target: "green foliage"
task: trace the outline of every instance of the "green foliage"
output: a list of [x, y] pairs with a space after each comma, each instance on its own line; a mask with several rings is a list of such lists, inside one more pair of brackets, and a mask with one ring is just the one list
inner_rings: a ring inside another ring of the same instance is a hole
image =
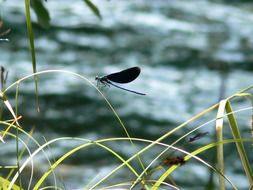
[[[123, 138], [115, 137], [113, 138], [93, 140], [80, 138], [68, 137], [55, 138], [41, 145], [37, 143], [32, 134], [29, 134], [19, 127], [17, 120], [23, 119], [14, 114], [12, 121], [0, 121], [8, 127], [2, 131], [4, 139], [7, 141], [6, 136], [10, 136], [20, 141], [19, 137], [19, 133], [24, 134], [36, 144], [38, 148], [29, 154], [25, 161], [21, 165], [17, 165], [19, 169], [14, 176], [12, 174], [10, 180], [7, 177], [2, 179], [10, 186], [15, 187], [14, 183], [17, 181], [19, 176], [22, 176], [24, 169], [28, 167], [28, 164], [32, 162], [40, 152], [46, 152], [54, 144], [59, 141], [78, 141], [83, 143], [67, 151], [52, 163], [48, 159], [48, 170], [42, 174], [42, 177], [32, 182], [36, 185], [32, 189], [41, 189], [46, 179], [50, 177], [54, 170], [61, 166], [64, 161], [80, 151], [84, 151], [91, 146], [95, 146], [98, 149], [102, 149], [113, 155], [120, 163], [117, 167], [113, 169], [101, 179], [94, 183], [89, 184], [85, 189], [95, 189], [102, 186], [107, 180], [118, 172], [122, 168], [126, 167], [134, 174], [135, 178], [132, 182], [127, 181], [111, 185], [111, 187], [116, 187], [127, 186], [131, 189], [140, 185], [148, 189], [156, 190], [165, 185], [177, 188], [177, 186], [167, 183], [166, 181], [171, 175], [175, 171], [180, 167], [180, 164], [173, 164], [167, 167], [164, 167], [158, 164], [154, 169], [150, 170], [150, 167], [156, 165], [155, 162], [162, 159], [162, 155], [172, 149], [177, 152], [183, 153], [182, 158], [187, 168], [187, 163], [193, 159], [197, 160], [212, 170], [222, 179], [220, 182], [220, 188], [226, 188], [221, 184], [227, 181], [233, 189], [237, 189], [236, 185], [225, 175], [225, 168], [223, 163], [226, 159], [226, 155], [218, 151], [217, 155], [219, 160], [221, 161], [218, 167], [210, 165], [207, 161], [201, 159], [198, 155], [207, 151], [212, 148], [222, 147], [226, 144], [231, 143], [235, 143], [246, 175], [249, 180], [249, 184], [252, 184], [252, 173], [248, 159], [248, 156], [243, 144], [247, 142], [251, 143], [253, 139], [243, 139], [240, 134], [239, 130], [239, 126], [236, 121], [230, 102], [236, 98], [248, 98], [249, 93], [244, 93], [252, 88], [252, 86], [240, 92], [240, 96], [237, 96], [238, 93], [214, 105], [198, 114], [182, 124], [169, 131], [157, 140], [141, 139], [133, 138], [127, 133], [127, 129], [122, 122], [110, 103], [93, 83], [85, 77], [75, 73], [63, 70], [48, 70], [29, 75], [17, 81], [5, 89], [3, 94], [7, 94], [11, 88], [17, 86], [17, 92], [19, 84], [35, 75], [39, 75], [49, 73], [64, 73], [78, 77], [86, 83], [88, 83], [99, 92], [118, 119], [120, 124], [128, 135], [128, 138]], [[178, 142], [184, 139], [192, 133], [205, 125], [197, 126], [194, 129], [182, 136], [171, 144], [161, 143], [164, 139], [169, 137], [180, 129], [187, 127], [187, 125], [210, 113], [218, 108], [218, 111], [216, 122], [217, 135], [218, 139], [193, 151], [189, 152], [176, 146]], [[129, 158], [125, 158], [119, 153], [109, 146], [108, 147], [107, 142], [112, 142], [116, 143], [119, 141], [130, 141], [134, 150], [140, 142], [148, 144], [145, 147], [139, 150]], [[143, 160], [145, 153], [147, 156], [152, 148], [158, 149], [164, 146], [164, 150], [154, 158], [152, 162], [148, 165], [143, 164], [144, 168], [140, 173], [134, 164], [130, 163], [134, 160]], [[223, 139], [222, 134], [222, 130], [224, 130], [224, 124], [223, 119], [227, 117], [231, 128], [234, 139]], [[17, 150], [18, 158], [18, 163], [29, 149], [29, 145], [33, 147], [30, 143], [26, 142], [25, 144], [27, 151], [21, 151]], [[149, 177], [154, 173], [162, 169], [164, 170], [161, 176], [155, 180], [150, 180]], [[13, 111], [7, 103], [8, 110], [13, 114]], [[18, 101], [18, 92], [16, 95], [16, 101]], [[4, 101], [8, 101], [7, 96]], [[14, 131], [16, 130], [20, 131], [17, 133]], [[46, 160], [48, 158], [45, 153]]]
[[[43, 0], [31, 0], [30, 5], [31, 3], [31, 7], [34, 11], [37, 17], [39, 25], [44, 28], [47, 29], [50, 27], [50, 15], [47, 9], [44, 5]], [[93, 3], [89, 0], [83, 0], [84, 2], [87, 6], [94, 14], [95, 15], [100, 19], [102, 19], [102, 17], [99, 10], [94, 3]]]
[[31, 6], [35, 12], [36, 16], [37, 16], [38, 22], [43, 28], [48, 29], [50, 25], [50, 16], [48, 11], [45, 7], [41, 0], [31, 0]]
[[[26, 19], [27, 27], [28, 36], [31, 54], [32, 60], [33, 73], [35, 73], [37, 72], [36, 59], [36, 54], [34, 42], [34, 37], [32, 24], [31, 20], [30, 11], [30, 2], [29, 0], [25, 0]], [[37, 103], [38, 112], [39, 111], [39, 107], [38, 90], [38, 80], [36, 75], [34, 75], [35, 89], [35, 91]]]
[[[3, 189], [4, 190], [8, 188], [10, 184], [10, 181], [0, 176], [0, 186], [1, 188], [0, 189]], [[13, 185], [12, 188], [12, 190], [21, 190], [19, 186], [15, 185]]]
[[102, 17], [98, 8], [89, 0], [83, 0], [86, 4], [96, 16], [100, 19], [102, 19]]

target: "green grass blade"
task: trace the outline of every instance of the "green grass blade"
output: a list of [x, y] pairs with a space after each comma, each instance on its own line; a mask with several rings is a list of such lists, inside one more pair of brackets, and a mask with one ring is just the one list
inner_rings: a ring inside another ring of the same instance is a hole
[[[237, 150], [239, 154], [241, 161], [247, 177], [251, 186], [253, 183], [253, 176], [249, 161], [245, 150], [244, 145], [242, 142], [237, 142], [236, 144]], [[228, 101], [226, 105], [226, 113], [232, 113], [227, 115], [232, 132], [234, 138], [237, 139], [241, 139], [241, 137], [238, 125], [235, 117], [233, 113], [232, 107], [229, 101]]]
[[50, 25], [50, 18], [48, 10], [47, 10], [43, 4], [43, 1], [39, 0], [31, 0], [31, 6], [33, 9], [37, 17], [38, 21], [38, 22], [43, 28], [48, 29]]
[[[19, 152], [19, 133], [18, 126], [14, 126], [16, 127], [16, 164], [18, 168], [18, 172], [19, 176], [18, 181], [19, 181], [19, 185], [22, 189], [22, 186], [21, 173], [19, 172], [20, 170], [19, 171], [20, 167], [20, 160], [22, 156], [22, 153], [19, 154], [20, 150]], [[15, 100], [16, 104], [15, 109], [15, 115], [17, 115], [18, 111], [18, 101], [19, 87], [19, 83], [16, 87], [16, 95]], [[25, 150], [24, 148], [23, 152], [23, 154]]]
[[[76, 76], [82, 79], [87, 82], [97, 90], [103, 98], [112, 111], [113, 113], [116, 117], [119, 122], [119, 123], [123, 129], [126, 134], [127, 138], [128, 137], [131, 144], [135, 149], [136, 147], [131, 140], [130, 134], [129, 134], [127, 129], [126, 127], [120, 118], [116, 111], [112, 105], [109, 101], [97, 87], [89, 80], [85, 77], [76, 73], [70, 71], [62, 70], [45, 70], [47, 71], [42, 71], [32, 74], [31, 74], [20, 79], [9, 86], [7, 87], [3, 93], [5, 93], [11, 88], [24, 80], [25, 80], [31, 77], [42, 74], [47, 73], [55, 73], [59, 72], [60, 73], [64, 73]], [[137, 158], [140, 164], [144, 171], [145, 168], [143, 164], [140, 156], [138, 154]]]
[[128, 167], [137, 177], [138, 175], [132, 166], [127, 163], [121, 156], [114, 151], [108, 147], [102, 144], [95, 141], [91, 141], [87, 143], [86, 143], [75, 148], [71, 150], [58, 159], [50, 168], [47, 172], [44, 173], [44, 174], [38, 181], [34, 187], [34, 190], [35, 190], [39, 189], [42, 184], [47, 177], [60, 163], [73, 154], [78, 151], [86, 147], [88, 147], [95, 144], [111, 153], [121, 161], [126, 164], [127, 168]]
[[[31, 156], [31, 152], [29, 148], [25, 142], [21, 139], [20, 138], [15, 136], [14, 134], [7, 132], [7, 135], [11, 136], [15, 138], [18, 138], [21, 143], [22, 141], [22, 143], [26, 150], [29, 154], [29, 156]], [[9, 182], [8, 186], [9, 187], [4, 189], [8, 190], [6, 189], [11, 190], [13, 189], [13, 187], [14, 183], [13, 180]], [[20, 177], [21, 172], [19, 172], [21, 171], [17, 172], [17, 178]], [[33, 162], [31, 159], [31, 166], [33, 169]], [[20, 187], [20, 190], [24, 189], [21, 187]], [[32, 174], [31, 172], [31, 176], [32, 178]]]
[[83, 0], [86, 4], [92, 11], [101, 21], [102, 19], [102, 17], [98, 8], [89, 0]]
[[[25, 0], [26, 17], [27, 29], [29, 41], [31, 54], [32, 59], [33, 73], [35, 73], [37, 72], [36, 65], [36, 58], [34, 42], [34, 38], [32, 26], [30, 12], [30, 0]], [[36, 96], [37, 108], [39, 112], [39, 107], [38, 90], [38, 80], [37, 75], [34, 75], [35, 89]]]
[[[8, 187], [10, 183], [10, 180], [9, 182], [6, 178], [5, 180], [4, 178], [0, 176], [0, 189], [6, 190]], [[20, 190], [22, 189], [18, 186], [14, 184], [12, 187], [12, 190]]]
[[[12, 124], [2, 121], [0, 121], [1, 124], [6, 125], [9, 127], [7, 128], [11, 127], [17, 129], [22, 133], [27, 136], [29, 141], [32, 140], [39, 148], [41, 147], [39, 143], [33, 138], [33, 136], [22, 129], [13, 125], [14, 123], [10, 123]], [[10, 182], [8, 186], [8, 190], [14, 189], [13, 188], [13, 186], [15, 182], [16, 182], [18, 178], [20, 173], [21, 173], [24, 168], [25, 167], [21, 167], [25, 164], [22, 164], [22, 165], [18, 171], [16, 173]], [[24, 146], [27, 147], [26, 150], [27, 150], [29, 154], [29, 158], [30, 158], [28, 162], [30, 161], [31, 163], [30, 167], [33, 167], [33, 163], [32, 156], [28, 148], [27, 145], [28, 141], [26, 144], [22, 139], [19, 138], [19, 142], [20, 140]], [[45, 157], [48, 162], [48, 163], [51, 167], [51, 160], [50, 162], [49, 158], [43, 148], [42, 151]], [[16, 138], [16, 135], [7, 131], [5, 131], [5, 134], [13, 137]], [[30, 177], [30, 181], [29, 184], [31, 182], [31, 178]], [[22, 158], [22, 153], [20, 155]], [[31, 177], [33, 176], [31, 172]], [[14, 168], [17, 169], [17, 168], [18, 167]], [[11, 175], [12, 174], [8, 175], [11, 176]], [[7, 180], [9, 178], [8, 176]], [[13, 121], [15, 122], [15, 120]], [[20, 157], [19, 159], [21, 159]], [[14, 171], [13, 169], [12, 171]], [[32, 131], [31, 132], [32, 134]]]
[[[184, 159], [186, 162], [193, 158], [197, 159], [199, 161], [209, 167], [224, 178], [225, 179], [226, 179], [233, 188], [233, 189], [237, 189], [235, 185], [222, 173], [217, 169], [203, 160], [201, 158], [197, 157], [197, 155], [210, 149], [218, 146], [221, 144], [235, 143], [240, 142], [242, 143], [243, 141], [246, 142], [252, 142], [252, 139], [228, 139], [226, 140], [225, 140], [208, 144], [190, 153], [183, 151], [183, 153], [187, 154], [184, 158]], [[174, 171], [180, 166], [176, 165], [173, 165], [166, 171], [162, 174], [162, 175], [153, 186], [151, 190], [155, 190], [159, 189], [160, 186], [162, 181], [163, 181]]]
[[[217, 142], [222, 142], [223, 140], [223, 129], [224, 117], [225, 109], [227, 101], [227, 99], [220, 101], [217, 114], [216, 126], [216, 130]], [[223, 174], [224, 174], [224, 156], [223, 145], [222, 143], [217, 146], [217, 166], [219, 171]], [[221, 190], [225, 190], [225, 180], [223, 176], [219, 175], [219, 189]]]
[[[216, 104], [212, 106], [201, 112], [190, 119], [186, 121], [180, 125], [175, 128], [174, 128], [167, 133], [156, 140], [151, 142], [150, 143], [150, 144], [145, 147], [136, 154], [127, 160], [126, 163], [128, 163], [132, 160], [137, 157], [151, 148], [163, 140], [168, 137], [176, 131], [180, 129], [181, 128], [185, 127], [192, 122], [203, 116], [211, 111], [212, 111], [218, 107], [218, 104]], [[109, 176], [120, 168], [124, 166], [124, 163], [123, 163], [113, 170], [108, 174], [107, 175]], [[101, 182], [99, 182], [92, 187], [93, 188], [94, 188]]]

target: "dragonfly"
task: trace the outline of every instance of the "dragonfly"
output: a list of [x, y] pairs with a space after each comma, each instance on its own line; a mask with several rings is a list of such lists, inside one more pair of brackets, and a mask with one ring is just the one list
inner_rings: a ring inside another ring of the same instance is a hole
[[209, 132], [202, 132], [204, 133], [199, 133], [194, 136], [189, 138], [188, 142], [192, 142], [198, 140], [203, 137], [209, 134]]
[[133, 67], [117, 72], [107, 75], [100, 77], [96, 76], [95, 79], [99, 84], [99, 82], [105, 85], [109, 86], [111, 85], [120, 89], [130, 92], [140, 95], [145, 95], [147, 94], [143, 93], [127, 89], [122, 87], [115, 84], [113, 83], [118, 83], [123, 84], [131, 82], [136, 79], [139, 75], [141, 71], [140, 67]]

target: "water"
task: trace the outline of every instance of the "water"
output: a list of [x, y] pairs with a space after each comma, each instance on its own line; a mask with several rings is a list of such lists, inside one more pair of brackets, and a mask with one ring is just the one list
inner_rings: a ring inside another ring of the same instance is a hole
[[[101, 76], [135, 66], [141, 67], [142, 71], [139, 77], [132, 83], [126, 84], [127, 88], [143, 92], [148, 95], [143, 97], [128, 93], [115, 88], [101, 88], [101, 90], [112, 104], [132, 136], [154, 140], [188, 119], [197, 113], [217, 102], [221, 96], [226, 97], [252, 84], [252, 25], [253, 15], [251, 9], [252, 5], [238, 4], [224, 4], [207, 1], [173, 1], [166, 0], [146, 1], [142, 0], [134, 1], [119, 0], [103, 1], [94, 1], [100, 10], [104, 19], [100, 20], [92, 14], [82, 1], [75, 2], [50, 0], [44, 3], [50, 12], [51, 20], [51, 26], [49, 30], [44, 30], [34, 24], [34, 28], [38, 70], [59, 69], [79, 73], [96, 84], [95, 75]], [[23, 116], [22, 121], [23, 128], [27, 130], [35, 127], [35, 136], [40, 142], [44, 142], [42, 135], [48, 140], [62, 136], [79, 137], [93, 140], [110, 137], [126, 137], [124, 131], [115, 116], [95, 88], [77, 77], [64, 73], [48, 73], [39, 76], [39, 89], [40, 113], [36, 113], [36, 106], [33, 79], [27, 80], [20, 85], [19, 114]], [[1, 16], [4, 22], [4, 27], [11, 28], [11, 33], [7, 36], [10, 42], [0, 42], [1, 48], [1, 54], [0, 65], [4, 66], [9, 72], [8, 85], [20, 78], [32, 73], [31, 59], [28, 45], [24, 12], [24, 2], [14, 1], [5, 1], [1, 3]], [[79, 152], [64, 162], [58, 170], [58, 174], [65, 179], [64, 184], [67, 189], [84, 187], [97, 174], [103, 176], [117, 166], [119, 162], [106, 151], [93, 147]], [[54, 143], [48, 152], [50, 158], [57, 158], [65, 152], [81, 143], [77, 140]], [[109, 144], [117, 151], [127, 157], [135, 153], [128, 141]], [[13, 156], [9, 164], [15, 164], [15, 149], [10, 141], [1, 150], [1, 160], [5, 160], [8, 149], [8, 157]], [[202, 124], [215, 117], [214, 113], [189, 126], [189, 128], [176, 132], [170, 142], [197, 126]], [[124, 169], [112, 177], [106, 183], [135, 178], [128, 170]], [[245, 131], [249, 132], [249, 123], [250, 111], [244, 111], [238, 116]], [[37, 168], [39, 177], [48, 166], [43, 156], [38, 156], [38, 161], [41, 167]], [[228, 171], [239, 189], [247, 188], [248, 183], [238, 183], [236, 176], [241, 172]], [[145, 155], [144, 163], [148, 164], [160, 150], [154, 149]], [[249, 102], [239, 101], [234, 104], [235, 109], [244, 108], [250, 106]], [[175, 178], [185, 187], [189, 187], [188, 181], [184, 184], [185, 179], [177, 177], [181, 171], [180, 167]], [[193, 162], [182, 167], [182, 171], [199, 166]], [[202, 185], [206, 183], [204, 179], [191, 173], [186, 178], [192, 177], [199, 180]], [[213, 134], [214, 122], [202, 129]], [[15, 88], [8, 92], [14, 106]], [[214, 137], [210, 135], [202, 142], [207, 143], [213, 141]], [[198, 169], [199, 173], [207, 173], [206, 169]], [[230, 133], [226, 131], [226, 136], [231, 137]], [[36, 20], [35, 16], [32, 12], [32, 18]], [[143, 145], [136, 146], [141, 149]], [[250, 133], [244, 133], [248, 137]]]

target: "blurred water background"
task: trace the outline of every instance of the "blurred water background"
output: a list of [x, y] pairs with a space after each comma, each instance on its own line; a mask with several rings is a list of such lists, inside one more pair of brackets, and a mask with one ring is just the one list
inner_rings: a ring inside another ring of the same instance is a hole
[[[139, 66], [142, 70], [141, 75], [132, 84], [126, 84], [127, 88], [147, 93], [147, 96], [140, 96], [117, 89], [113, 87], [107, 88], [102, 87], [101, 90], [113, 105], [132, 137], [145, 138], [154, 140], [206, 108], [216, 103], [222, 98], [226, 97], [252, 84], [253, 56], [253, 4], [246, 1], [170, 0], [93, 0], [102, 14], [102, 20], [98, 19], [82, 1], [54, 0], [49, 0], [43, 3], [49, 11], [51, 20], [49, 29], [43, 29], [36, 22], [36, 17], [33, 11], [35, 42], [38, 71], [53, 69], [60, 69], [78, 73], [86, 77], [96, 85], [95, 76], [113, 73], [132, 66]], [[25, 130], [35, 129], [34, 136], [41, 142], [55, 138], [64, 136], [79, 137], [93, 140], [110, 137], [125, 137], [126, 135], [113, 113], [97, 91], [92, 87], [76, 77], [67, 74], [57, 73], [39, 75], [39, 91], [40, 113], [37, 113], [34, 92], [34, 79], [27, 80], [19, 86], [20, 92], [18, 113], [23, 116], [21, 123]], [[22, 77], [32, 73], [32, 68], [26, 28], [24, 2], [16, 0], [7, 0], [0, 3], [1, 18], [4, 22], [4, 27], [12, 30], [8, 36], [9, 42], [0, 42], [0, 65], [5, 67], [9, 71], [7, 86]], [[62, 183], [66, 189], [70, 189], [83, 187], [96, 176], [103, 176], [120, 163], [106, 151], [93, 147], [88, 150], [81, 151], [65, 161], [57, 171]], [[185, 189], [204, 187], [208, 182], [209, 176], [207, 167], [193, 161], [177, 170], [173, 176]], [[248, 183], [242, 172], [242, 168], [235, 152], [235, 146], [227, 146], [226, 153], [230, 155], [226, 160], [226, 164], [234, 166], [227, 169], [226, 173], [235, 184], [241, 189], [248, 189]], [[15, 163], [15, 140], [10, 140], [6, 145], [1, 146], [0, 159], [2, 165]], [[74, 141], [57, 143], [47, 152], [50, 158], [55, 159], [71, 148], [77, 146], [81, 142]], [[250, 137], [250, 110], [237, 113], [245, 137]], [[127, 158], [135, 152], [129, 142], [118, 142], [109, 145]], [[167, 142], [172, 142], [183, 134], [215, 117], [214, 113], [195, 122], [186, 129], [177, 132]], [[126, 168], [108, 180], [108, 184], [135, 178]], [[199, 131], [208, 131], [209, 135], [197, 143], [206, 143], [214, 141], [214, 121]], [[45, 158], [42, 156], [36, 160], [35, 166], [40, 163], [37, 169], [38, 174], [48, 167]], [[249, 101], [238, 101], [233, 104], [235, 110], [250, 107]], [[148, 164], [159, 151], [155, 149], [145, 156], [144, 162]], [[15, 88], [12, 88], [8, 95], [14, 104]], [[211, 163], [210, 156], [211, 151], [202, 157]], [[227, 125], [225, 132], [226, 137], [231, 137], [230, 130]], [[136, 147], [142, 148], [142, 144]]]

